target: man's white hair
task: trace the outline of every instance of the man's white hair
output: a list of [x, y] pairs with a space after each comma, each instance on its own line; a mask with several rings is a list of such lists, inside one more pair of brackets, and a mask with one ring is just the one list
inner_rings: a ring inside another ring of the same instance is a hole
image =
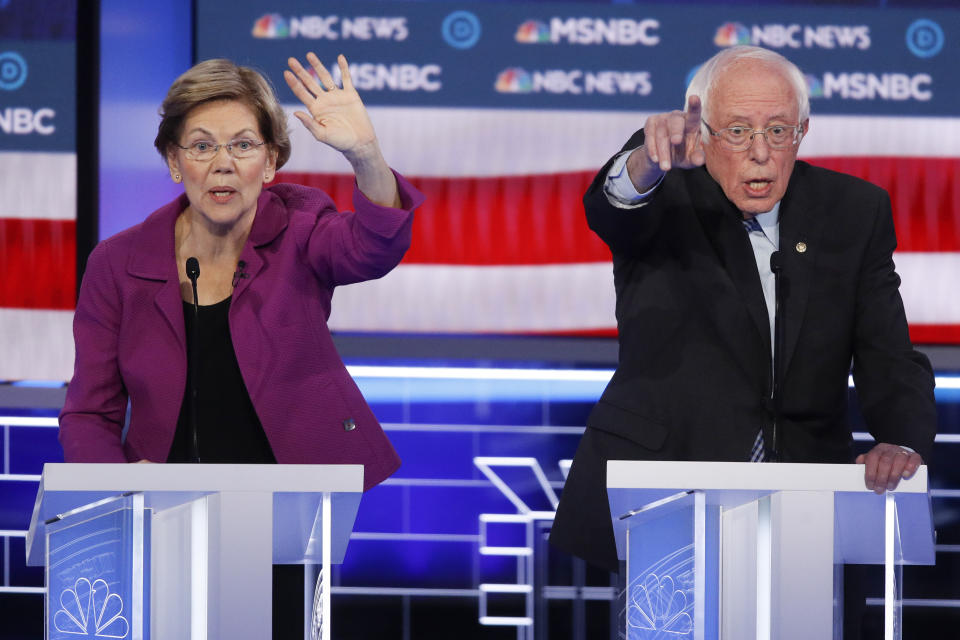
[[709, 109], [709, 97], [715, 88], [722, 71], [737, 61], [747, 59], [755, 59], [780, 68], [792, 86], [798, 101], [799, 124], [808, 119], [810, 113], [809, 90], [805, 77], [797, 66], [779, 53], [761, 47], [741, 45], [722, 50], [705, 62], [696, 73], [687, 88], [684, 106], [685, 110], [691, 95], [698, 95], [701, 101], [704, 119], [708, 119]]

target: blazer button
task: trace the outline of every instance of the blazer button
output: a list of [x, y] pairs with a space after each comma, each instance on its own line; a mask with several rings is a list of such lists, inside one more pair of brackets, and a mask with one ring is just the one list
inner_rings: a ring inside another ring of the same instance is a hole
[[345, 431], [351, 431], [356, 428], [356, 424], [353, 418], [350, 418], [343, 420], [342, 424]]

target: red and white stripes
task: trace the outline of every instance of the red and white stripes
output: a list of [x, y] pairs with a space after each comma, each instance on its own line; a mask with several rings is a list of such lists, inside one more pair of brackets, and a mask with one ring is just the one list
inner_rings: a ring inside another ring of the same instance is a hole
[[[586, 226], [580, 199], [595, 171], [648, 116], [643, 112], [617, 112], [373, 107], [370, 111], [388, 161], [429, 195], [415, 222], [413, 244], [402, 264], [384, 279], [338, 289], [331, 324], [336, 329], [353, 331], [613, 334], [614, 298], [609, 250]], [[814, 116], [809, 133], [801, 145], [801, 157], [813, 163], [859, 176], [883, 187], [891, 194], [899, 241], [896, 262], [913, 337], [916, 341], [960, 343], [960, 296], [956, 295], [960, 260], [960, 118]], [[0, 164], [0, 379], [68, 379], [72, 372], [73, 349], [70, 328], [75, 289], [76, 155], [71, 153], [2, 152]], [[338, 154], [316, 142], [297, 122], [290, 120], [294, 154], [277, 179], [322, 187], [343, 207], [349, 208], [353, 181], [349, 166]], [[143, 216], [162, 202], [144, 202]]]

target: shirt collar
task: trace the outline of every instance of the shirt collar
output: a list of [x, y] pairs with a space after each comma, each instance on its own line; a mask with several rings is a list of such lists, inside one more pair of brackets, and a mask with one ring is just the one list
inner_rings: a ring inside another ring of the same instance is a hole
[[756, 214], [754, 217], [766, 233], [766, 231], [777, 226], [779, 222], [779, 218], [780, 202], [778, 201], [771, 210], [765, 213]]

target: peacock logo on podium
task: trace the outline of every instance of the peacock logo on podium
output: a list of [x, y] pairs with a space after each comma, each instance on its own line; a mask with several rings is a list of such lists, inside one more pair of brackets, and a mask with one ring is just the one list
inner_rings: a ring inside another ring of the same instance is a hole
[[60, 595], [60, 608], [54, 615], [54, 627], [58, 632], [79, 636], [101, 638], [127, 638], [131, 626], [123, 615], [124, 605], [121, 597], [111, 592], [108, 583], [102, 579], [97, 579], [92, 583], [86, 578], [81, 577], [76, 580], [73, 587], [64, 589]]
[[[626, 610], [626, 621], [627, 637], [631, 640], [676, 640], [693, 637], [694, 591], [694, 564], [695, 560], [694, 545], [690, 544], [671, 550], [668, 540], [661, 540], [665, 545], [652, 545], [645, 550], [653, 552], [644, 559], [654, 561], [631, 579], [627, 587]], [[644, 544], [639, 540], [633, 540], [634, 544]]]
[[[689, 604], [684, 588], [677, 588], [671, 575], [659, 576], [653, 573], [647, 573], [640, 582], [631, 588], [627, 622], [629, 627], [642, 632], [639, 637], [674, 638], [688, 635], [693, 629], [693, 621], [691, 616], [692, 600]], [[638, 634], [627, 634], [632, 638]]]

